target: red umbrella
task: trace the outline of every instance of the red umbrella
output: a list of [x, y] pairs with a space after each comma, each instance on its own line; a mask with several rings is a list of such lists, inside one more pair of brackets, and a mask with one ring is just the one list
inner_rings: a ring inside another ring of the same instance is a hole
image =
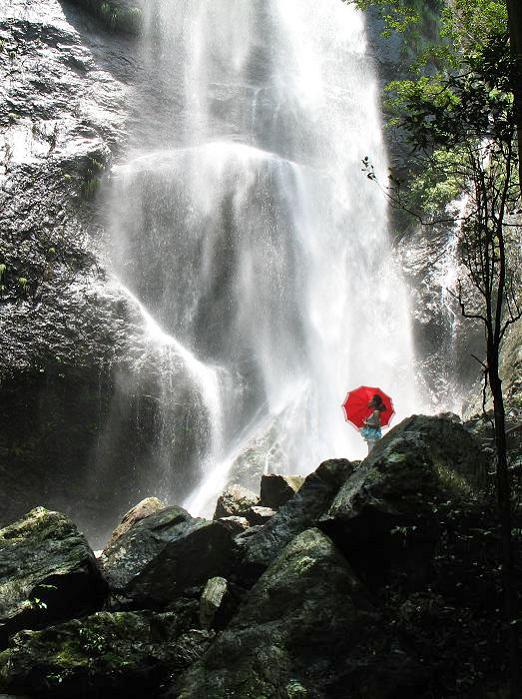
[[381, 426], [388, 426], [394, 414], [394, 408], [391, 398], [378, 388], [363, 386], [349, 392], [343, 405], [346, 421], [351, 422], [358, 430], [364, 426], [364, 421], [372, 414], [372, 408], [369, 407], [369, 403], [375, 395], [379, 395], [384, 403], [385, 409], [381, 414]]

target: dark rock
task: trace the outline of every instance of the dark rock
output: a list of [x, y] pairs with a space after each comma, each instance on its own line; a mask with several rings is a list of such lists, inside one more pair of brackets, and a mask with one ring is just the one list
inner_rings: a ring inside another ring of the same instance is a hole
[[118, 539], [130, 529], [134, 524], [151, 515], [166, 509], [166, 505], [155, 497], [148, 497], [141, 501], [129, 511], [125, 514], [117, 528], [114, 531], [107, 545], [106, 549], [112, 547]]
[[7, 650], [0, 654], [0, 688], [13, 693], [25, 692], [41, 696], [64, 697], [139, 697], [155, 695], [161, 681], [184, 670], [204, 652], [212, 636], [212, 632], [188, 630], [174, 613], [155, 614], [148, 612], [133, 613], [129, 612], [112, 613], [102, 612], [80, 620], [73, 620], [42, 631], [23, 631], [14, 636]]
[[276, 510], [292, 498], [295, 493], [297, 492], [304, 482], [305, 478], [301, 476], [292, 476], [272, 474], [267, 474], [262, 476], [261, 480], [260, 499], [260, 505]]
[[234, 548], [232, 535], [226, 526], [217, 521], [211, 522], [193, 518], [180, 507], [170, 507], [154, 515], [151, 515], [134, 525], [103, 553], [101, 563], [108, 580], [115, 605], [134, 608], [151, 605], [155, 608], [162, 608], [173, 601], [189, 588], [204, 585], [209, 578], [227, 574], [234, 563]]
[[314, 525], [329, 508], [334, 497], [341, 486], [353, 471], [353, 464], [345, 459], [337, 459], [323, 462], [316, 471], [308, 476], [300, 489], [264, 526], [250, 530], [236, 538], [243, 552], [241, 574], [247, 583], [256, 579], [281, 552], [284, 547], [299, 533]]
[[106, 596], [107, 587], [99, 571], [94, 555], [85, 538], [68, 518], [62, 514], [37, 507], [22, 519], [0, 530], [0, 644], [5, 645], [7, 638], [22, 628], [39, 628], [56, 621], [91, 612], [100, 608]]
[[162, 552], [169, 541], [181, 536], [189, 529], [195, 521], [185, 509], [173, 505], [136, 523], [125, 533], [103, 551], [100, 562], [110, 587], [111, 593], [117, 597], [125, 594], [129, 585], [146, 567], [150, 562]]
[[227, 487], [223, 493], [218, 499], [214, 516], [214, 519], [233, 516], [243, 516], [249, 508], [258, 504], [259, 498], [251, 491], [238, 484], [234, 484]]
[[183, 699], [224, 699], [228, 697], [306, 697], [338, 699], [354, 696], [371, 699], [416, 697], [413, 692], [420, 678], [416, 665], [396, 642], [391, 639], [346, 561], [329, 539], [316, 528], [302, 533], [291, 542], [255, 585], [236, 615], [203, 657], [190, 668], [168, 696]]
[[126, 595], [132, 599], [134, 605], [162, 607], [188, 589], [204, 585], [209, 578], [219, 576], [227, 576], [235, 565], [235, 549], [232, 534], [218, 521], [195, 520], [180, 536], [170, 541], [158, 556], [151, 561], [130, 583], [126, 590]]
[[253, 526], [258, 525], [263, 525], [267, 522], [276, 514], [275, 510], [274, 510], [269, 507], [253, 506], [249, 510], [245, 512], [245, 516], [249, 523], [249, 524]]
[[232, 516], [228, 517], [222, 517], [217, 520], [224, 525], [234, 536], [244, 531], [250, 527], [250, 523], [246, 517]]
[[[208, 420], [202, 409], [201, 395], [183, 361], [172, 349], [152, 343], [141, 309], [107, 269], [109, 171], [113, 162], [119, 159], [131, 130], [139, 141], [144, 133], [136, 133], [136, 118], [142, 111], [137, 103], [144, 67], [134, 40], [108, 32], [84, 10], [90, 0], [70, 2], [14, 0], [0, 5], [0, 83], [5, 87], [0, 104], [0, 246], [3, 269], [0, 309], [0, 376], [2, 399], [0, 406], [0, 490], [11, 494], [0, 501], [0, 527], [40, 504], [71, 516], [96, 549], [103, 548], [114, 528], [115, 517], [134, 506], [137, 493], [153, 494], [159, 482], [166, 485], [171, 502], [181, 502], [200, 480], [201, 447], [208, 439]], [[161, 100], [164, 93], [157, 85], [165, 76], [153, 76], [146, 83], [146, 108], [172, 122], [172, 109]], [[114, 7], [132, 9], [141, 0], [92, 1], [100, 9], [106, 8], [111, 25]], [[171, 449], [173, 436], [169, 429], [157, 430], [166, 415], [176, 432], [176, 449]], [[157, 123], [139, 119], [144, 132], [158, 131]], [[176, 391], [176, 400], [164, 389], [166, 372]], [[166, 453], [170, 477], [165, 483]], [[192, 430], [179, 429], [186, 419]]]
[[412, 416], [393, 429], [382, 439], [340, 490], [320, 525], [343, 550], [358, 573], [369, 584], [379, 587], [389, 582], [389, 575], [397, 573], [408, 578], [408, 584], [414, 586], [423, 581], [439, 534], [437, 508], [448, 500], [473, 500], [484, 480], [485, 461], [478, 444], [457, 420], [441, 417]]

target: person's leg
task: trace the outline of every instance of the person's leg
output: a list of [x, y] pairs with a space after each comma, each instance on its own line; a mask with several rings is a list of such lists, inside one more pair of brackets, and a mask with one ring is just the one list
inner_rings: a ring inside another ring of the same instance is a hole
[[376, 442], [372, 440], [368, 440], [367, 442], [368, 448], [368, 454], [370, 454], [370, 453], [374, 447]]

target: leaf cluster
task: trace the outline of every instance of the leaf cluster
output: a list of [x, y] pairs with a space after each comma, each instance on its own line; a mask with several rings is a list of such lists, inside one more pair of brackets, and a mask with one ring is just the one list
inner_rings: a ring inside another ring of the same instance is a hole
[[512, 89], [516, 71], [516, 67], [509, 48], [507, 20], [501, 13], [493, 13], [495, 20], [485, 29], [484, 22], [476, 21], [477, 6], [498, 4], [475, 0], [463, 11], [446, 9], [443, 14], [442, 35], [446, 41], [435, 50], [441, 67], [433, 74], [419, 76], [415, 79], [394, 81], [387, 86], [387, 105], [393, 125], [401, 127], [415, 150], [450, 149], [470, 140], [492, 139], [507, 142], [513, 138], [515, 120]]

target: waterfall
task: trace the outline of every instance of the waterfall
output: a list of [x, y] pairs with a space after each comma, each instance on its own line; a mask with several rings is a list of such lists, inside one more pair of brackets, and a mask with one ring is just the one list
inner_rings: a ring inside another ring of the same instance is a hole
[[[414, 358], [407, 293], [396, 265], [389, 241], [386, 203], [380, 190], [361, 173], [361, 160], [368, 155], [380, 171], [386, 168], [375, 71], [367, 52], [363, 14], [340, 0], [150, 0], [145, 4], [140, 75], [137, 80], [133, 136], [125, 159], [112, 172], [110, 202], [114, 273], [140, 310], [146, 332], [155, 346], [165, 424], [173, 416], [160, 452], [182, 443], [187, 431], [198, 435], [189, 488], [175, 473], [164, 482], [168, 499], [183, 500], [192, 512], [205, 512], [239, 459], [258, 447], [265, 470], [309, 473], [326, 457], [360, 457], [366, 449], [359, 435], [344, 420], [341, 405], [348, 390], [362, 384], [377, 385], [393, 396], [399, 419], [416, 408]], [[192, 423], [179, 418], [185, 407]], [[185, 402], [197, 396], [197, 409]]]

